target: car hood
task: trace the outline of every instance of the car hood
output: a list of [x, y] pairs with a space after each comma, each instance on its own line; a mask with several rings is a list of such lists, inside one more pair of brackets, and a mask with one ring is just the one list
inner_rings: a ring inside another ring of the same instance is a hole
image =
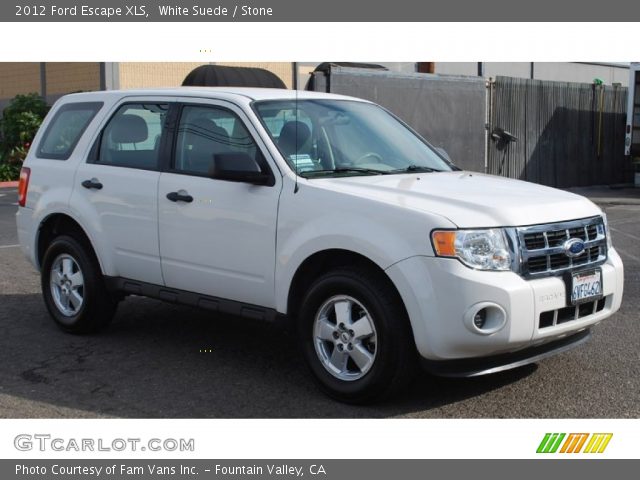
[[456, 171], [452, 172], [420, 173], [393, 175], [358, 176], [310, 180], [344, 193], [365, 197], [402, 207], [428, 212], [446, 217], [458, 227], [465, 228], [504, 226], [516, 226], [555, 222], [599, 215], [602, 211], [586, 198], [564, 191], [527, 182], [472, 172]]

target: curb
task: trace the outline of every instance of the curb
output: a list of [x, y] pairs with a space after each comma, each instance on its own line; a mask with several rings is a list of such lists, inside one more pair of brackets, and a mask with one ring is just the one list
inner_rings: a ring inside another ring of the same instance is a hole
[[8, 182], [0, 182], [0, 188], [17, 188], [19, 183], [18, 181], [12, 181]]

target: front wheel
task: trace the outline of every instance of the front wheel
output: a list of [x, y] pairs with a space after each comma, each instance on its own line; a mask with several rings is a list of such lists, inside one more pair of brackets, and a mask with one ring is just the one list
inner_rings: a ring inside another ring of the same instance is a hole
[[393, 394], [408, 384], [413, 374], [416, 362], [415, 349], [407, 316], [399, 298], [389, 281], [377, 272], [354, 268], [344, 268], [327, 273], [315, 281], [305, 296], [299, 318], [299, 335], [306, 361], [323, 390], [335, 399], [350, 403], [364, 403]]

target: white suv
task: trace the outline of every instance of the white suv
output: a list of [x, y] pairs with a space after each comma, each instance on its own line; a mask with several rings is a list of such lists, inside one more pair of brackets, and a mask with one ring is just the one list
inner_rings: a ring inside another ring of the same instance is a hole
[[84, 93], [65, 96], [54, 105], [33, 143], [21, 175], [18, 221], [19, 240], [27, 257], [41, 272], [43, 297], [50, 314], [60, 327], [72, 333], [91, 332], [106, 326], [125, 295], [141, 295], [265, 321], [290, 321], [296, 325], [303, 353], [318, 383], [332, 396], [344, 401], [364, 402], [393, 392], [407, 383], [419, 361], [432, 372], [444, 375], [477, 375], [520, 366], [586, 341], [590, 327], [612, 315], [621, 306], [624, 266], [611, 244], [604, 213], [586, 198], [539, 185], [463, 171], [389, 112], [367, 101], [328, 94], [270, 89], [218, 88], [179, 88], [173, 89]]

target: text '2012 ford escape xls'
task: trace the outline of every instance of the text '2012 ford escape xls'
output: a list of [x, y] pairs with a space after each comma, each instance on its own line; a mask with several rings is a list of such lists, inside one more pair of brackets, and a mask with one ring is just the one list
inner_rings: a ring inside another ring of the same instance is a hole
[[21, 172], [17, 220], [20, 242], [27, 257], [40, 270], [45, 304], [56, 323], [68, 332], [92, 332], [105, 326], [113, 317], [118, 301], [131, 293], [247, 317], [295, 322], [304, 356], [319, 383], [327, 393], [343, 401], [362, 402], [387, 395], [407, 384], [417, 363], [441, 375], [477, 375], [520, 366], [587, 340], [590, 328], [619, 310], [623, 288], [623, 265], [611, 242], [604, 213], [588, 200], [566, 192], [524, 182], [459, 170], [402, 122], [374, 103], [336, 95], [271, 89], [223, 88], [181, 88], [177, 89], [85, 93], [65, 96], [55, 104], [37, 135]]

